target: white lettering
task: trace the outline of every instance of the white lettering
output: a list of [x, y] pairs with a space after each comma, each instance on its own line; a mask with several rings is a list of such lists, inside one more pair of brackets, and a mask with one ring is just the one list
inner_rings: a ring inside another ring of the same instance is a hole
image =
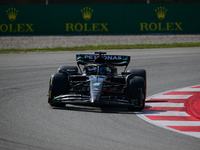
[[[102, 56], [106, 59], [104, 60], [122, 60], [122, 56], [116, 56], [110, 55], [109, 55]], [[94, 60], [98, 57], [100, 56], [97, 55], [84, 55], [84, 58], [87, 59]]]
[[121, 60], [123, 58], [120, 56], [118, 56], [118, 60]]

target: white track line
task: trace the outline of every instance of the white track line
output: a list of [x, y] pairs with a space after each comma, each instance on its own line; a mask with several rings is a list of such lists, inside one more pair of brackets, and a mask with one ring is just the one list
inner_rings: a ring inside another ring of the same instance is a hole
[[196, 92], [200, 91], [200, 88], [196, 88], [186, 87], [187, 88], [182, 88], [175, 91], [180, 91], [193, 92], [193, 91]]
[[181, 133], [185, 134], [199, 138], [200, 138], [200, 133], [198, 132], [183, 132]]
[[145, 107], [184, 107], [184, 103], [146, 103]]
[[200, 126], [200, 121], [151, 121], [157, 124], [159, 124], [165, 126]]
[[187, 99], [193, 95], [157, 95], [153, 97], [150, 98], [153, 99]]
[[[164, 111], [166, 112], [158, 111], [143, 111], [142, 114], [145, 115], [150, 115], [154, 116], [152, 115], [157, 116], [191, 116], [186, 113], [187, 112], [175, 111]], [[136, 114], [138, 114], [137, 112]]]

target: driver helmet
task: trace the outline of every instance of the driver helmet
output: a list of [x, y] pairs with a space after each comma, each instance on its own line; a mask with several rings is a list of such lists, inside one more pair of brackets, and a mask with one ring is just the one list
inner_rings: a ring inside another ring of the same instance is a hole
[[97, 73], [97, 67], [91, 66], [89, 66], [85, 68], [84, 73], [86, 73], [88, 75], [96, 75]]
[[99, 74], [102, 75], [107, 75], [107, 71], [106, 67], [101, 67], [99, 70]]

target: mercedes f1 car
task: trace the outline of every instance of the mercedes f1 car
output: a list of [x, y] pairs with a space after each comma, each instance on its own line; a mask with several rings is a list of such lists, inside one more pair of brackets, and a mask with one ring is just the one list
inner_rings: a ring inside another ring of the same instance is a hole
[[[67, 104], [83, 105], [100, 106], [107, 105], [125, 107], [132, 111], [136, 110], [140, 111], [144, 108], [145, 104], [146, 92], [146, 71], [143, 69], [131, 69], [126, 71], [128, 65], [130, 61], [130, 56], [112, 55], [106, 55], [106, 52], [95, 52], [95, 54], [77, 54], [76, 56], [77, 66], [62, 66], [58, 68], [57, 73], [52, 74], [50, 78], [49, 90], [48, 95], [48, 103], [52, 106], [63, 107]], [[124, 71], [119, 74], [118, 75], [116, 66], [123, 66], [125, 67]]]

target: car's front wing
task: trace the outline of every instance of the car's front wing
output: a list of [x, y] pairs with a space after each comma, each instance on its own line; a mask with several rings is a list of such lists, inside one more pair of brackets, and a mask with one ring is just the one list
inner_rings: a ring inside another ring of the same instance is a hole
[[135, 99], [131, 99], [128, 97], [119, 95], [113, 96], [115, 95], [107, 96], [101, 96], [99, 100], [97, 101], [92, 102], [90, 99], [90, 96], [86, 95], [78, 94], [67, 94], [65, 95], [61, 95], [54, 98], [53, 103], [63, 103], [68, 104], [85, 105], [97, 106], [106, 105], [110, 105], [117, 106], [140, 107], [141, 105], [141, 100]]

